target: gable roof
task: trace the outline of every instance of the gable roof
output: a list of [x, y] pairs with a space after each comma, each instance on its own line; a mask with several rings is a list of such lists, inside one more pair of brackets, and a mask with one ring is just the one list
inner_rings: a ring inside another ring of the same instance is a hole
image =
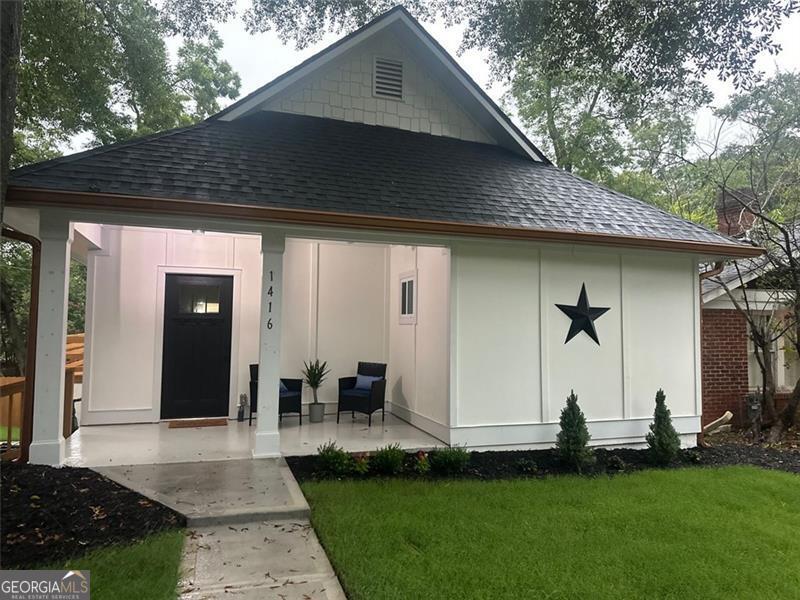
[[290, 86], [311, 74], [363, 42], [387, 28], [393, 27], [407, 34], [416, 42], [415, 46], [443, 67], [443, 83], [449, 83], [451, 89], [457, 89], [465, 94], [465, 107], [483, 125], [488, 128], [503, 146], [536, 160], [549, 164], [549, 160], [542, 153], [455, 60], [402, 5], [398, 5], [377, 17], [363, 26], [337, 41], [288, 71], [209, 118], [211, 120], [233, 120], [248, 114]]
[[156, 211], [207, 216], [227, 216], [283, 222], [540, 240], [654, 248], [730, 256], [754, 256], [761, 250], [741, 243], [635, 199], [597, 185], [548, 164], [533, 161], [501, 147], [397, 129], [275, 112], [260, 111], [232, 121], [214, 120], [132, 141], [103, 147], [17, 169], [11, 173], [8, 204]]

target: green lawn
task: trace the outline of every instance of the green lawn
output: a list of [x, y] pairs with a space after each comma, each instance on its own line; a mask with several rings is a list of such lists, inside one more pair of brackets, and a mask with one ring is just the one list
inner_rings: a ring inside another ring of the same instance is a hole
[[174, 599], [176, 594], [182, 548], [185, 535], [182, 529], [153, 535], [138, 543], [122, 546], [113, 546], [94, 551], [81, 558], [48, 565], [39, 568], [60, 569], [87, 570], [91, 571], [91, 596], [93, 600], [151, 600]]
[[304, 483], [302, 487], [312, 507], [312, 522], [351, 599], [471, 598], [545, 598], [549, 599], [700, 598], [706, 599], [800, 598], [800, 476], [748, 467], [714, 469], [655, 470], [609, 478], [560, 477], [544, 480], [427, 482], [402, 480]]

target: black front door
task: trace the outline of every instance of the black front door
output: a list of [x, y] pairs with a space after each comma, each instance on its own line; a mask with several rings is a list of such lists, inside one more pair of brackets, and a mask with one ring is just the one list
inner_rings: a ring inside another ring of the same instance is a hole
[[233, 278], [229, 276], [211, 276], [166, 274], [161, 410], [161, 419], [167, 419], [228, 416], [229, 411], [229, 396], [231, 357], [231, 339]]

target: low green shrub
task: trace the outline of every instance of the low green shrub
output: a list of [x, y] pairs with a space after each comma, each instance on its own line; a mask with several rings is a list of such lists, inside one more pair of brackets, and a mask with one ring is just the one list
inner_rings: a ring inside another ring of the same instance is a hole
[[672, 423], [671, 414], [666, 405], [666, 395], [660, 388], [656, 393], [655, 402], [654, 421], [650, 425], [650, 432], [646, 435], [646, 440], [653, 462], [659, 465], [667, 465], [676, 459], [680, 451], [680, 439]]
[[428, 453], [423, 450], [419, 450], [412, 458], [411, 468], [417, 475], [426, 475], [430, 470], [430, 463]]
[[538, 473], [538, 466], [536, 462], [531, 459], [527, 458], [521, 458], [516, 461], [516, 470], [521, 474], [526, 475], [534, 475]]
[[435, 474], [449, 476], [463, 473], [466, 469], [470, 460], [470, 454], [464, 447], [456, 446], [452, 446], [431, 451], [428, 456], [431, 471]]
[[354, 459], [354, 463], [353, 470], [356, 475], [363, 476], [367, 474], [371, 469], [369, 457], [365, 454], [361, 454], [353, 457]]
[[580, 474], [583, 468], [593, 463], [595, 459], [593, 451], [588, 445], [589, 440], [591, 439], [584, 414], [578, 404], [577, 396], [573, 390], [567, 399], [567, 403], [560, 416], [560, 430], [557, 436], [556, 448], [561, 459], [575, 468]]
[[694, 449], [690, 449], [685, 451], [685, 457], [688, 462], [696, 464], [699, 464], [703, 462], [703, 456], [698, 450]]
[[336, 445], [335, 441], [330, 441], [318, 447], [318, 475], [330, 478], [337, 478], [349, 476], [355, 473], [356, 465], [355, 459], [348, 453]]
[[370, 470], [375, 473], [387, 476], [394, 476], [400, 474], [403, 469], [405, 458], [405, 453], [401, 448], [399, 444], [392, 444], [378, 449], [370, 458]]
[[625, 462], [620, 456], [611, 454], [608, 458], [606, 462], [606, 467], [607, 471], [623, 472], [627, 469], [627, 465]]

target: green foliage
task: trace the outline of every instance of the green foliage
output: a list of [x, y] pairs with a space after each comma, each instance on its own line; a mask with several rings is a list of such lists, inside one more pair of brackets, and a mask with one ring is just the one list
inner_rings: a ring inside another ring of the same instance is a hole
[[318, 467], [317, 474], [323, 477], [336, 478], [340, 478], [350, 476], [356, 472], [356, 461], [351, 454], [348, 453], [338, 446], [332, 440], [318, 447], [317, 463]]
[[672, 423], [671, 414], [666, 405], [666, 397], [663, 390], [659, 389], [656, 394], [655, 401], [654, 421], [650, 426], [650, 432], [645, 436], [652, 460], [657, 464], [665, 465], [676, 459], [680, 451], [680, 439]]
[[0, 247], [0, 357], [3, 376], [25, 374], [28, 318], [30, 303], [31, 263], [32, 255], [30, 245], [11, 239], [3, 238]]
[[538, 473], [538, 466], [536, 462], [530, 459], [526, 458], [522, 458], [516, 461], [516, 469], [520, 474], [527, 475], [534, 475]]
[[370, 467], [373, 472], [387, 476], [392, 476], [400, 474], [403, 469], [406, 454], [401, 448], [399, 444], [391, 444], [377, 450], [370, 458]]
[[87, 274], [86, 265], [75, 260], [71, 260], [68, 299], [67, 334], [80, 333], [85, 332], [86, 292], [86, 278]]
[[420, 450], [414, 455], [412, 463], [412, 469], [416, 474], [421, 475], [425, 475], [429, 473], [430, 469], [430, 463], [428, 453], [423, 450]]
[[623, 459], [619, 456], [615, 454], [611, 454], [608, 458], [606, 462], [606, 469], [609, 471], [623, 472], [627, 469], [627, 465]]
[[[207, 0], [171, 0], [159, 7], [153, 0], [131, 0], [124, 2], [105, 0], [26, 0], [24, 4], [15, 143], [12, 165], [17, 166], [56, 155], [72, 136], [83, 134], [91, 138], [93, 144], [104, 144], [193, 123], [218, 110], [219, 97], [236, 98], [241, 81], [229, 64], [219, 58], [222, 43], [207, 21], [202, 28], [196, 16], [194, 24], [183, 26], [194, 8], [200, 8]], [[184, 40], [174, 64], [169, 59], [165, 39], [179, 31], [187, 31], [195, 36]], [[210, 19], [224, 18], [224, 10], [207, 10], [204, 14]]]
[[370, 461], [367, 455], [362, 454], [360, 455], [354, 456], [353, 471], [355, 475], [363, 476], [367, 474], [370, 470]]
[[451, 446], [432, 450], [428, 455], [428, 460], [430, 464], [430, 469], [432, 473], [442, 476], [451, 476], [461, 474], [465, 471], [469, 464], [470, 460], [470, 454], [464, 447], [458, 446]]
[[[17, 375], [25, 373], [28, 322], [30, 306], [31, 276], [32, 255], [30, 246], [26, 243], [5, 237], [0, 244], [0, 369], [4, 375]], [[86, 283], [86, 266], [73, 259], [70, 269], [67, 327], [68, 333], [84, 332]]]
[[594, 462], [594, 453], [588, 445], [590, 437], [585, 417], [578, 404], [578, 399], [573, 390], [567, 399], [567, 403], [560, 416], [560, 430], [557, 435], [556, 448], [559, 455], [565, 462], [571, 465], [580, 473], [582, 469]]
[[305, 382], [311, 389], [316, 391], [325, 381], [330, 371], [327, 367], [327, 361], [320, 363], [319, 359], [317, 359], [313, 362], [304, 362], [304, 367], [302, 373]]

